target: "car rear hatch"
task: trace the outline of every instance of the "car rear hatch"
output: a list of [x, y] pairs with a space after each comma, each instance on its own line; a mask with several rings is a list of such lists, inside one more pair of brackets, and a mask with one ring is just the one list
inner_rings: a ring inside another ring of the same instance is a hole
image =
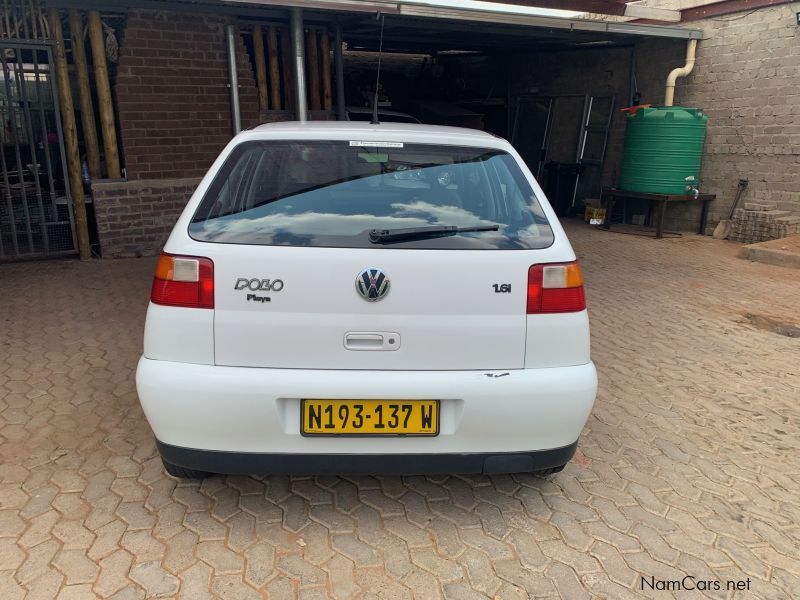
[[[363, 142], [357, 141], [247, 141], [234, 148], [205, 194], [189, 227], [189, 235], [206, 247], [214, 263], [214, 352], [217, 365], [311, 369], [449, 370], [454, 369], [515, 369], [525, 367], [528, 272], [532, 264], [552, 259], [554, 235], [528, 181], [511, 155], [499, 149], [421, 144]], [[393, 240], [392, 231], [423, 230], [418, 236]], [[471, 232], [438, 231], [453, 226], [485, 229]], [[390, 233], [386, 239], [375, 236], [381, 231]]]

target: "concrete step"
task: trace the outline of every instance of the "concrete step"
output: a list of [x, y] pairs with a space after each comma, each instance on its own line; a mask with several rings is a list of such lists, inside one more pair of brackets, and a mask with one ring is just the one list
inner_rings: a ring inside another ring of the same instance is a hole
[[739, 252], [739, 257], [754, 261], [781, 266], [800, 269], [800, 235], [793, 235], [785, 238], [743, 246]]
[[777, 203], [749, 203], [745, 202], [744, 205], [744, 209], [748, 211], [760, 211], [773, 210], [777, 209]]
[[754, 211], [749, 211], [742, 209], [737, 209], [734, 217], [738, 220], [758, 222], [766, 221], [771, 222], [778, 218], [783, 217], [793, 216], [790, 211], [780, 210]]

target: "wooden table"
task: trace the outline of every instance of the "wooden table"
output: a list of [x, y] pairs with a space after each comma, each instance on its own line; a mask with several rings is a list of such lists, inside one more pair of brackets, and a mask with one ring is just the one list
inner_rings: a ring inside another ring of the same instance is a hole
[[616, 200], [621, 199], [625, 200], [630, 199], [643, 200], [648, 202], [648, 211], [647, 224], [650, 225], [650, 218], [654, 204], [656, 208], [655, 217], [656, 238], [661, 239], [663, 235], [663, 227], [667, 203], [683, 202], [702, 203], [698, 233], [704, 234], [708, 215], [708, 203], [716, 198], [716, 194], [682, 195], [630, 192], [613, 188], [603, 188], [600, 199], [602, 207], [606, 209], [605, 219], [602, 227], [610, 230], [612, 211]]

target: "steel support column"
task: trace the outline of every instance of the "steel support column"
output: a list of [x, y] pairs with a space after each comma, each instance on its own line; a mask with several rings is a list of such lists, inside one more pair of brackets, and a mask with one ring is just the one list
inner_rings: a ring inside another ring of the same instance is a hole
[[336, 89], [337, 119], [341, 121], [347, 120], [345, 101], [344, 76], [344, 70], [342, 50], [342, 29], [341, 24], [337, 22], [335, 28], [334, 54], [335, 68]]
[[239, 101], [238, 78], [236, 59], [235, 38], [236, 33], [233, 24], [226, 25], [227, 52], [230, 86], [230, 97], [232, 124], [234, 136], [241, 131], [241, 118]]
[[300, 121], [307, 121], [307, 103], [305, 73], [305, 57], [304, 38], [303, 13], [301, 8], [291, 8], [291, 35], [294, 71], [296, 88], [295, 92], [296, 110], [296, 118]]

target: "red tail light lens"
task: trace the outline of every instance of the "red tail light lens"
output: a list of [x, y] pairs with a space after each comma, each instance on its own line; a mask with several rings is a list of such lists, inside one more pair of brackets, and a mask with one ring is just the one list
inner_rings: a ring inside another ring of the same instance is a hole
[[586, 308], [585, 296], [581, 271], [576, 261], [568, 263], [555, 263], [534, 265], [529, 268], [528, 285], [527, 314], [579, 312]]
[[214, 308], [214, 284], [213, 263], [210, 259], [201, 257], [162, 254], [157, 264], [151, 291], [151, 301], [156, 304], [192, 308]]

